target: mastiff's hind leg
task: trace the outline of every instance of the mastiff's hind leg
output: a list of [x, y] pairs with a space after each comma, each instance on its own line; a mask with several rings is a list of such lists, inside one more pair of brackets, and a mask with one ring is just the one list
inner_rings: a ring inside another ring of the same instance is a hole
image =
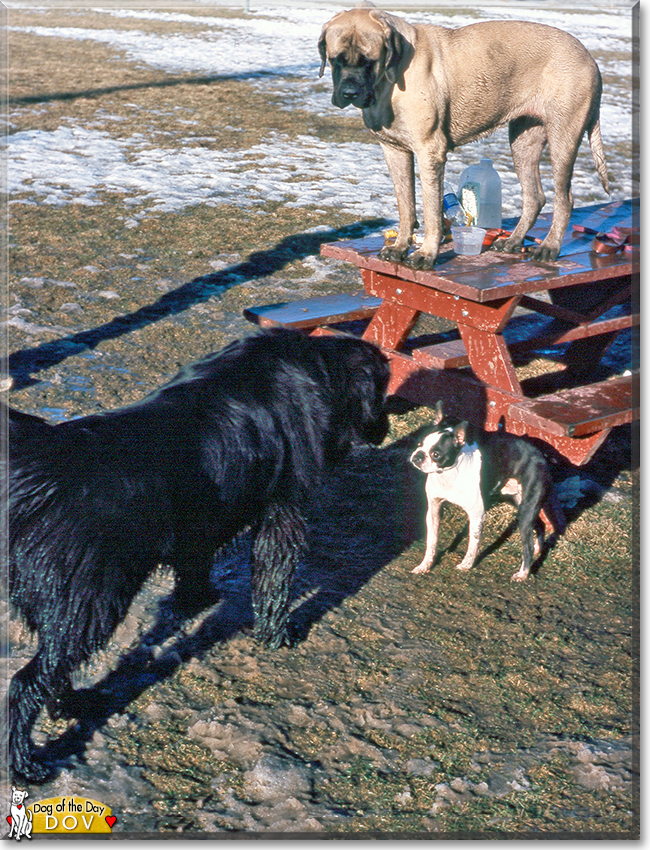
[[513, 253], [520, 248], [527, 233], [533, 226], [546, 202], [539, 171], [539, 163], [542, 152], [547, 140], [545, 127], [540, 120], [528, 117], [523, 117], [512, 121], [509, 126], [509, 137], [514, 167], [521, 185], [522, 195], [522, 212], [518, 223], [510, 236], [497, 239], [494, 244], [495, 249]]

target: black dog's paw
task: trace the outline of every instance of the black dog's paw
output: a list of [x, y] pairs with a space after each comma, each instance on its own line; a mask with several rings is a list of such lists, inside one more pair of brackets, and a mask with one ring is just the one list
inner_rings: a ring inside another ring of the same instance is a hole
[[10, 769], [11, 774], [15, 782], [24, 782], [39, 785], [51, 780], [55, 777], [56, 773], [55, 767], [51, 764], [41, 760], [35, 748], [32, 751], [29, 759], [21, 758], [14, 758], [13, 762]]
[[269, 650], [274, 651], [284, 646], [291, 647], [295, 641], [295, 636], [292, 629], [288, 625], [281, 628], [272, 630], [271, 628], [262, 626], [256, 626], [253, 633], [256, 641], [264, 646], [264, 648]]
[[284, 646], [291, 647], [292, 643], [290, 638], [288, 634], [284, 633], [277, 636], [265, 642], [265, 648], [271, 651], [277, 650]]

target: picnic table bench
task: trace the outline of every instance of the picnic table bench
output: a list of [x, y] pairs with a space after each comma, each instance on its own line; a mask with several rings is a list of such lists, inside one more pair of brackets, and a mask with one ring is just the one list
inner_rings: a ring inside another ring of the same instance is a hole
[[[605, 380], [585, 381], [584, 373], [594, 374], [603, 351], [622, 330], [640, 323], [633, 284], [639, 273], [639, 200], [624, 200], [574, 209], [559, 257], [553, 262], [541, 262], [525, 256], [484, 250], [478, 257], [459, 256], [444, 244], [434, 270], [421, 271], [377, 257], [385, 241], [382, 236], [322, 245], [321, 255], [353, 262], [359, 269], [365, 290], [347, 295], [333, 295], [292, 303], [247, 308], [243, 315], [262, 326], [283, 326], [303, 329], [315, 334], [336, 333], [334, 326], [350, 321], [367, 320], [363, 338], [379, 345], [389, 357], [391, 369], [389, 392], [421, 405], [432, 405], [441, 397], [447, 412], [492, 431], [503, 424], [507, 431], [545, 441], [574, 464], [585, 464], [614, 427], [639, 418], [639, 373], [628, 371]], [[553, 388], [546, 379], [546, 392], [535, 391], [535, 381], [520, 381], [513, 357], [571, 343], [583, 377], [580, 383]], [[430, 344], [419, 345], [409, 336], [422, 313], [448, 320], [457, 330]], [[550, 215], [541, 215], [527, 239], [542, 239], [549, 225]], [[579, 363], [580, 359], [594, 357], [594, 362]]]

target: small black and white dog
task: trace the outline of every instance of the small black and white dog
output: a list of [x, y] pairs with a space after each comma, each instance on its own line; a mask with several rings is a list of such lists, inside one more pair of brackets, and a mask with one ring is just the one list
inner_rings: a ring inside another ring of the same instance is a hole
[[468, 436], [469, 423], [445, 418], [441, 402], [437, 403], [432, 427], [409, 458], [410, 462], [427, 475], [426, 492], [428, 505], [426, 519], [427, 538], [425, 555], [420, 565], [411, 571], [416, 574], [428, 573], [435, 559], [439, 529], [441, 505], [446, 501], [458, 505], [467, 513], [469, 521], [469, 539], [467, 552], [457, 569], [467, 572], [473, 565], [477, 556], [486, 510], [497, 501], [510, 496], [518, 507], [517, 518], [523, 546], [523, 559], [520, 569], [512, 575], [512, 580], [522, 582], [528, 578], [534, 559], [541, 554], [545, 528], [553, 536], [563, 533], [567, 524], [555, 494], [549, 468], [540, 451], [525, 440], [503, 432], [481, 432], [473, 443]]
[[75, 669], [108, 641], [148, 576], [162, 563], [175, 572], [175, 598], [180, 610], [194, 615], [215, 600], [208, 583], [215, 552], [246, 528], [252, 528], [252, 593], [256, 638], [272, 649], [287, 642], [290, 579], [306, 545], [305, 506], [322, 473], [344, 458], [354, 442], [381, 444], [389, 428], [384, 402], [389, 370], [384, 356], [373, 345], [354, 338], [316, 338], [278, 329], [237, 342], [180, 372], [171, 382], [130, 407], [55, 424], [2, 406], [9, 437], [9, 476], [4, 475], [9, 516], [9, 599], [40, 640], [34, 658], [12, 678], [8, 696], [8, 750], [13, 774], [34, 782], [44, 781], [50, 772], [31, 739], [31, 731], [44, 705], [53, 714], [76, 716], [71, 676]]

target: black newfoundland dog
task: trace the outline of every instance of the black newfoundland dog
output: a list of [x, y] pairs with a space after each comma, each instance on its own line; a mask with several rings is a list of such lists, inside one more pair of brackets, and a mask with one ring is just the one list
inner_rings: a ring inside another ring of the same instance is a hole
[[75, 716], [71, 673], [107, 642], [147, 577], [162, 563], [175, 572], [175, 601], [181, 611], [196, 613], [214, 599], [208, 583], [215, 552], [244, 529], [252, 528], [252, 593], [256, 638], [272, 649], [286, 643], [290, 580], [307, 541], [304, 508], [322, 473], [344, 457], [354, 442], [381, 444], [389, 428], [384, 407], [389, 368], [383, 355], [369, 343], [346, 337], [311, 337], [292, 331], [271, 331], [235, 343], [180, 372], [170, 383], [130, 407], [52, 425], [39, 418], [4, 408], [9, 437], [8, 508], [9, 512], [10, 600], [40, 639], [35, 657], [13, 677], [8, 694], [9, 761], [14, 775], [39, 783], [52, 774], [31, 740], [31, 731], [44, 705], [51, 713]]

